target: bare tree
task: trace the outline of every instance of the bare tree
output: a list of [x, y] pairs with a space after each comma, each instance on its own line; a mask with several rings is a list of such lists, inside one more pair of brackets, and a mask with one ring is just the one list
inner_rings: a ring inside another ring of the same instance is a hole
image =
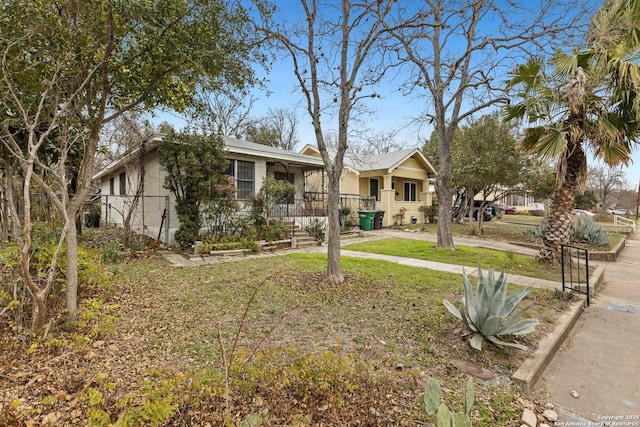
[[[280, 26], [262, 25], [260, 29], [277, 42], [278, 46], [288, 53], [293, 65], [293, 71], [303, 96], [307, 111], [312, 121], [317, 145], [326, 168], [328, 180], [328, 253], [327, 274], [329, 281], [340, 282], [344, 280], [340, 264], [340, 249], [339, 200], [340, 183], [350, 124], [364, 99], [379, 97], [372, 87], [379, 82], [384, 74], [379, 62], [372, 61], [378, 43], [385, 31], [382, 22], [397, 4], [395, 0], [382, 0], [374, 2], [363, 2], [348, 0], [326, 4], [316, 0], [299, 0], [304, 20], [298, 25], [285, 26], [285, 20]], [[331, 152], [324, 138], [327, 120], [331, 117], [331, 113], [336, 113], [338, 142], [335, 152]]]
[[587, 187], [596, 190], [603, 208], [605, 211], [608, 207], [608, 198], [615, 190], [622, 190], [626, 183], [626, 176], [621, 167], [599, 166], [594, 166], [589, 169], [587, 177]]
[[144, 120], [141, 115], [134, 112], [128, 112], [116, 118], [112, 121], [105, 124], [101, 132], [99, 147], [96, 155], [95, 168], [97, 171], [101, 170], [113, 161], [121, 159], [125, 154], [138, 147], [143, 136], [150, 136], [158, 131], [148, 120]]
[[506, 101], [500, 82], [501, 78], [513, 65], [518, 55], [529, 55], [557, 45], [584, 16], [583, 11], [573, 1], [544, 0], [533, 5], [529, 3], [510, 2], [507, 8], [500, 2], [488, 0], [425, 0], [422, 7], [406, 4], [400, 16], [412, 14], [410, 18], [400, 18], [398, 24], [388, 27], [393, 37], [389, 42], [388, 52], [396, 56], [398, 61], [409, 66], [410, 74], [403, 87], [406, 93], [426, 98], [429, 108], [425, 110], [421, 119], [434, 127], [438, 144], [439, 168], [436, 180], [436, 189], [439, 205], [437, 248], [455, 249], [450, 226], [452, 209], [451, 168], [451, 148], [456, 129], [463, 120], [486, 108]]
[[357, 154], [367, 156], [384, 154], [404, 149], [407, 148], [397, 141], [397, 131], [390, 130], [386, 131], [379, 131], [374, 133], [369, 137], [364, 137], [363, 140], [356, 144], [351, 143], [350, 151]]
[[211, 125], [214, 131], [219, 132], [224, 136], [232, 137], [240, 139], [244, 136], [247, 125], [253, 122], [250, 116], [255, 100], [252, 96], [244, 95], [240, 96], [230, 95], [221, 92], [217, 92], [202, 102], [210, 112], [211, 121]]
[[281, 108], [277, 108], [275, 109], [269, 109], [267, 113], [263, 118], [263, 121], [273, 129], [278, 137], [278, 147], [292, 152], [298, 142], [297, 130], [298, 132], [298, 118], [294, 110], [288, 110]]

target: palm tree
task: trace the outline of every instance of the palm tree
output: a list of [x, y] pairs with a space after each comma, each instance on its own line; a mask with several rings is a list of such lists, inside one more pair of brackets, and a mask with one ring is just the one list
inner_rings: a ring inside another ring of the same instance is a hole
[[516, 68], [507, 84], [508, 89], [517, 91], [515, 95], [517, 102], [506, 106], [506, 119], [527, 119], [530, 126], [526, 129], [522, 145], [526, 150], [557, 162], [556, 185], [546, 217], [549, 224], [544, 240], [544, 245], [538, 256], [540, 260], [555, 263], [559, 261], [560, 245], [569, 243], [574, 196], [584, 186], [587, 168], [585, 150], [589, 145], [596, 157], [611, 165], [628, 164], [633, 146], [640, 136], [640, 99], [637, 94], [640, 87], [640, 0], [613, 0], [607, 2], [592, 20], [586, 47], [568, 54], [558, 52], [550, 62], [551, 73], [547, 73], [541, 59], [534, 58]]

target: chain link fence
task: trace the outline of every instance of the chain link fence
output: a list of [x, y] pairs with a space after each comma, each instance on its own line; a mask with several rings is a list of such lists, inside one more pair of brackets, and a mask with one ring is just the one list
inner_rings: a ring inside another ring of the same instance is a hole
[[[165, 243], [170, 242], [170, 234], [171, 212], [168, 196], [101, 195], [89, 196], [89, 202], [85, 204], [83, 215], [83, 225], [88, 228], [99, 228], [104, 230], [105, 243], [112, 243], [113, 236], [122, 236], [124, 246], [142, 244], [151, 239], [155, 241]], [[115, 227], [122, 230], [121, 234], [108, 232]]]

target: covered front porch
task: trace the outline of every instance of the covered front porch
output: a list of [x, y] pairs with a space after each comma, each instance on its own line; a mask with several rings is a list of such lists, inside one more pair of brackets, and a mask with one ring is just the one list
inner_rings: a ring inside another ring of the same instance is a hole
[[416, 171], [412, 173], [398, 174], [397, 170], [393, 173], [386, 173], [382, 174], [372, 171], [360, 174], [360, 189], [368, 188], [368, 194], [362, 195], [375, 197], [376, 201], [375, 209], [385, 211], [382, 227], [411, 223], [414, 218], [420, 224], [422, 215], [418, 208], [422, 205], [431, 206], [433, 201], [433, 194], [430, 190], [430, 180], [423, 171]]

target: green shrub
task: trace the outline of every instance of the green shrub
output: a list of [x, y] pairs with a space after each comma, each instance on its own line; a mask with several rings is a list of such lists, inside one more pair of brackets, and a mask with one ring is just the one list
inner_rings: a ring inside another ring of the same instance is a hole
[[493, 270], [490, 268], [486, 280], [479, 265], [478, 270], [478, 284], [475, 296], [468, 276], [464, 273], [464, 296], [461, 302], [461, 307], [460, 311], [448, 301], [444, 299], [444, 305], [452, 314], [463, 322], [468, 330], [473, 333], [470, 343], [473, 348], [481, 351], [484, 342], [488, 341], [500, 347], [507, 346], [527, 351], [528, 347], [516, 343], [503, 341], [497, 337], [508, 335], [522, 336], [533, 332], [539, 323], [536, 318], [518, 320], [532, 304], [514, 313], [519, 304], [529, 293], [532, 289], [524, 289], [507, 295], [507, 280], [504, 269], [496, 281]]
[[272, 220], [264, 224], [260, 229], [259, 237], [265, 240], [269, 241], [273, 241], [286, 239], [289, 232], [289, 226], [283, 222], [279, 220]]
[[305, 231], [315, 238], [315, 240], [319, 241], [323, 241], [326, 231], [326, 224], [324, 220], [317, 218], [313, 218], [305, 228]]
[[101, 252], [101, 258], [103, 264], [113, 264], [121, 262], [123, 260], [124, 254], [120, 247], [118, 243], [110, 242], [102, 247]]
[[544, 217], [544, 210], [529, 210], [529, 214], [532, 216]]
[[233, 230], [239, 206], [238, 202], [233, 194], [229, 193], [227, 198], [218, 198], [211, 200], [207, 200], [203, 202], [202, 212], [204, 224], [210, 233], [216, 235], [221, 235], [230, 234]]
[[429, 222], [430, 223], [434, 223], [437, 215], [437, 211], [436, 207], [432, 206], [424, 205], [422, 205], [418, 207], [418, 211], [422, 213], [423, 217], [423, 223]]

